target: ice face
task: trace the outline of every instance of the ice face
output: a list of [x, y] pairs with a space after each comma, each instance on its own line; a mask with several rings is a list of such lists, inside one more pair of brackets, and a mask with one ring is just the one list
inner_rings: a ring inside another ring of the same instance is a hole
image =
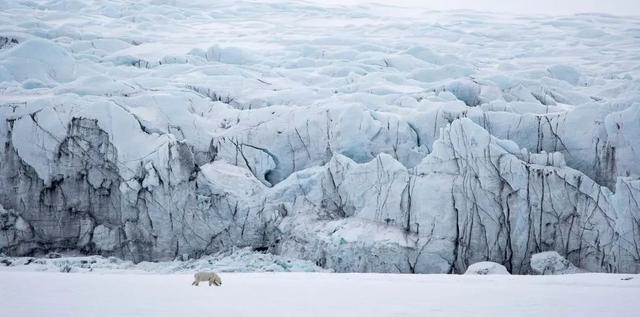
[[611, 272], [639, 272], [640, 207], [640, 109], [637, 18], [584, 15], [564, 17], [518, 17], [474, 12], [436, 12], [365, 5], [350, 8], [294, 2], [238, 2], [159, 4], [153, 1], [95, 3], [84, 1], [66, 3], [36, 1], [25, 3], [0, 2], [0, 64], [0, 229], [0, 251], [14, 255], [30, 255], [65, 249], [138, 261], [200, 256], [239, 247], [253, 247], [304, 260], [334, 271], [404, 272], [464, 272], [473, 262], [494, 261], [513, 273], [529, 273], [532, 254], [553, 250], [584, 270]]

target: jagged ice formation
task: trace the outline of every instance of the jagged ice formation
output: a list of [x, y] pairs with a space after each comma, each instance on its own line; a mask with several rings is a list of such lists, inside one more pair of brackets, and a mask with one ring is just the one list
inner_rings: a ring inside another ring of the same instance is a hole
[[490, 261], [500, 263], [513, 273], [529, 273], [531, 254], [554, 250], [580, 268], [600, 272], [640, 272], [640, 42], [640, 19], [602, 15], [550, 16], [510, 16], [473, 12], [437, 12], [368, 5], [347, 8], [287, 1], [263, 3], [229, 1], [176, 3], [172, 1], [0, 1], [0, 251], [12, 255], [35, 255], [57, 250], [120, 257], [136, 261], [197, 257], [237, 247], [251, 247], [290, 257], [313, 261], [318, 266], [338, 271], [435, 273], [464, 272], [473, 262]]

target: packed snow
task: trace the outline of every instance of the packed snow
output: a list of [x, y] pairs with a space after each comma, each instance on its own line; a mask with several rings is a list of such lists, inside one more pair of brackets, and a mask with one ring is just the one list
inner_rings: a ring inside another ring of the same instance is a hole
[[466, 269], [465, 275], [502, 275], [509, 274], [508, 270], [503, 265], [493, 262], [486, 261], [482, 262], [478, 262], [471, 265]]
[[597, 316], [635, 317], [640, 309], [640, 277], [632, 275], [606, 274], [582, 274], [554, 276], [476, 275], [431, 275], [291, 273], [221, 273], [222, 287], [192, 286], [193, 274], [83, 274], [40, 272], [0, 272], [0, 304], [3, 316], [35, 317], [39, 316], [82, 317], [121, 316], [152, 317], [175, 316], [261, 316], [266, 317], [309, 316], [380, 317], [403, 316], [441, 316], [452, 317], [485, 316], [490, 317]]
[[206, 1], [132, 0], [0, 1], [0, 251], [13, 256], [41, 256], [53, 251], [117, 257], [134, 263], [196, 258], [247, 247], [339, 272], [461, 273], [476, 262], [493, 261], [515, 274], [531, 273], [531, 255], [553, 250], [582, 271], [640, 273], [640, 85], [640, 17], [597, 14], [528, 16], [466, 11], [440, 11], [375, 4], [351, 6], [293, 1]]

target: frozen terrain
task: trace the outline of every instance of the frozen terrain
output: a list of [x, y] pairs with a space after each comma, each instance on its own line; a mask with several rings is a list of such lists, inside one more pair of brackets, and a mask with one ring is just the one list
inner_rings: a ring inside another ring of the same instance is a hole
[[640, 279], [617, 274], [583, 274], [556, 276], [454, 275], [344, 274], [306, 273], [227, 273], [222, 275], [223, 283], [222, 287], [191, 286], [193, 275], [87, 274], [0, 272], [0, 301], [3, 316], [35, 317], [40, 316], [80, 317], [121, 316], [152, 317], [175, 316], [262, 316], [266, 317], [311, 316], [377, 317], [408, 316], [485, 316], [490, 317], [599, 316], [635, 317], [640, 309]]
[[88, 273], [121, 273], [125, 274], [158, 273], [193, 273], [205, 271], [226, 272], [330, 272], [308, 261], [252, 251], [246, 248], [201, 257], [197, 259], [176, 259], [172, 261], [144, 262], [135, 263], [114, 257], [104, 257], [96, 255], [89, 256], [51, 257], [11, 257], [0, 255], [0, 271], [39, 272]]
[[567, 16], [512, 16], [466, 11], [442, 12], [377, 5], [340, 6], [291, 1], [252, 2], [248, 1], [22, 1], [0, 0], [0, 251], [13, 256], [43, 255], [53, 250], [114, 256], [135, 262], [199, 257], [240, 247], [250, 247], [340, 272], [463, 273], [473, 262], [499, 262], [511, 273], [531, 273], [531, 255], [554, 250], [579, 269], [595, 272], [640, 273], [640, 25], [640, 18], [590, 14]]

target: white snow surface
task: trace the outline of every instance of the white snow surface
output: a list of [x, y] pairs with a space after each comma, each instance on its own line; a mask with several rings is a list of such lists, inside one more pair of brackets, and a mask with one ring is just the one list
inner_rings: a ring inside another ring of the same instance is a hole
[[507, 269], [502, 265], [494, 262], [486, 261], [478, 262], [471, 265], [466, 269], [465, 275], [508, 275], [509, 273]]
[[636, 275], [602, 274], [583, 274], [558, 276], [472, 275], [437, 275], [286, 273], [221, 273], [222, 287], [191, 286], [192, 274], [75, 274], [40, 272], [0, 272], [0, 302], [3, 316], [35, 317], [40, 316], [80, 317], [123, 316], [152, 317], [175, 316], [261, 316], [265, 317], [306, 316], [382, 317], [401, 316], [443, 316], [450, 317], [485, 316], [489, 317], [600, 316], [635, 317], [640, 309], [640, 277]]
[[302, 259], [339, 272], [464, 272], [470, 264], [482, 261], [501, 263], [512, 273], [529, 273], [531, 254], [554, 250], [581, 268], [597, 272], [640, 272], [640, 45], [640, 18], [589, 14], [562, 16], [514, 15], [467, 11], [447, 12], [373, 4], [351, 6], [293, 1], [214, 1], [128, 0], [0, 1], [0, 252], [21, 256], [65, 250], [119, 257], [136, 262], [174, 259], [188, 253], [192, 259], [237, 247], [257, 247], [285, 257]]

